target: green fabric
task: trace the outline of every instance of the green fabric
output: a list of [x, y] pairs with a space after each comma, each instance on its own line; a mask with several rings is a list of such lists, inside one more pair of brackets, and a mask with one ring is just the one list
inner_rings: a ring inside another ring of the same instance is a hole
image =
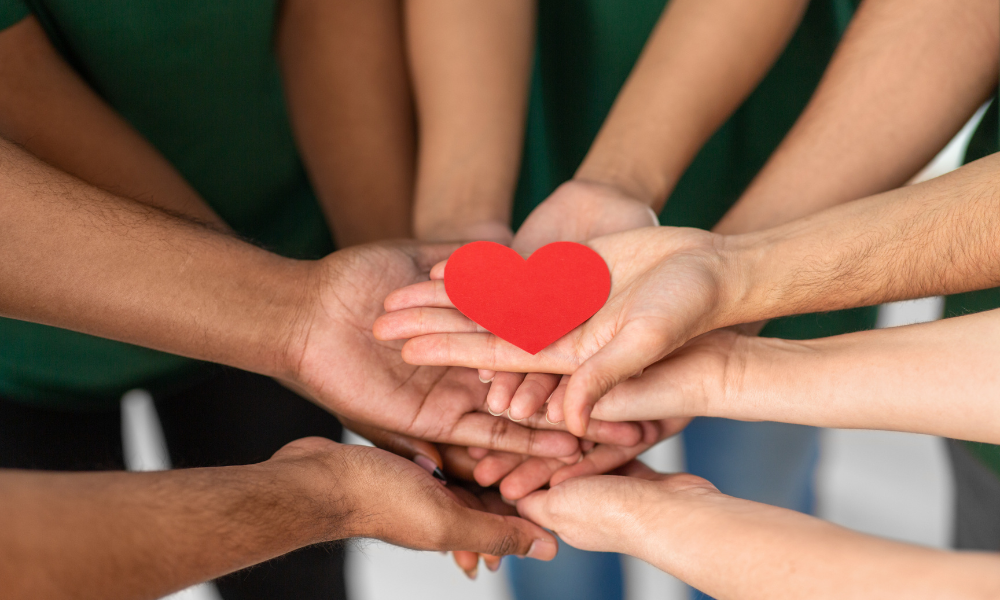
[[[539, 8], [539, 36], [530, 101], [524, 162], [515, 203], [514, 222], [516, 226], [561, 183], [571, 177], [587, 151], [663, 9], [665, 0], [541, 0]], [[789, 129], [809, 99], [855, 7], [849, 0], [819, 0], [812, 2], [799, 29], [768, 76], [732, 118], [709, 141], [678, 184], [660, 217], [662, 224], [711, 228], [735, 201]], [[765, 328], [763, 335], [795, 339], [813, 338], [872, 328], [876, 319], [874, 307], [775, 320]]]
[[[1000, 150], [1000, 120], [998, 120], [998, 103], [995, 98], [973, 136], [966, 153], [965, 162], [971, 162]], [[945, 299], [945, 316], [950, 317], [1000, 308], [1000, 288], [989, 289], [950, 296]], [[969, 450], [1000, 476], [1000, 446], [967, 442]]]
[[[332, 242], [294, 145], [272, 43], [277, 0], [176, 0], [170, 3], [138, 0], [46, 0], [36, 1], [0, 0], [0, 25], [10, 26], [29, 10], [38, 17], [58, 49], [95, 90], [164, 155], [239, 234], [277, 252], [294, 257], [318, 257], [332, 250]], [[114, 404], [123, 392], [134, 386], [154, 387], [186, 376], [196, 368], [194, 362], [174, 356], [39, 325], [0, 319], [0, 395], [27, 402], [68, 407]]]

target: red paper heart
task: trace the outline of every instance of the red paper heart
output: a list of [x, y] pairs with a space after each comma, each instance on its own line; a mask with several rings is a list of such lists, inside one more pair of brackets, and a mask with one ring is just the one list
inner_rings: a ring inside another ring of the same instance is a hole
[[605, 304], [610, 292], [610, 273], [603, 259], [586, 245], [569, 242], [555, 242], [542, 247], [525, 260], [513, 250], [497, 243], [481, 241], [465, 245], [451, 255], [445, 268], [445, 288], [451, 302], [466, 316], [495, 335], [534, 355], [587, 320]]

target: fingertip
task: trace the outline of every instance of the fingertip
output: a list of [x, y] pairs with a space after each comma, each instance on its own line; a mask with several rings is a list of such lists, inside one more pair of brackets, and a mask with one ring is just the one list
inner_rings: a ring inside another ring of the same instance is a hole
[[432, 267], [429, 275], [431, 280], [440, 280], [444, 279], [447, 259], [436, 264]]

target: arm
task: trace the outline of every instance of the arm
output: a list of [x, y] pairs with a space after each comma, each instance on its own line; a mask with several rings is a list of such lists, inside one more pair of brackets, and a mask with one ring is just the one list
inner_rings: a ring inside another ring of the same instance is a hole
[[748, 337], [729, 329], [712, 332], [694, 340], [644, 371], [642, 377], [622, 382], [595, 405], [594, 418], [610, 421], [702, 416], [794, 423], [822, 427], [905, 431], [987, 443], [1000, 443], [1000, 433], [994, 425], [1000, 421], [1000, 408], [994, 400], [999, 383], [994, 367], [1000, 356], [1000, 312], [992, 311], [925, 324], [836, 336], [816, 340], [794, 341]]
[[789, 510], [725, 496], [704, 480], [690, 475], [658, 475], [636, 462], [624, 470], [633, 477], [596, 476], [573, 479], [518, 501], [519, 513], [557, 532], [564, 541], [582, 549], [621, 552], [637, 556], [713, 597], [744, 600], [772, 598], [956, 598], [979, 599], [993, 598], [1000, 594], [1000, 554], [962, 553], [940, 551], [871, 537]]
[[258, 465], [137, 473], [56, 474], [26, 471], [0, 471], [0, 575], [4, 582], [0, 598], [154, 598], [312, 544], [352, 537], [373, 537], [411, 548], [427, 550], [462, 549], [499, 555], [516, 554], [548, 559], [555, 555], [555, 541], [538, 527], [517, 518], [495, 515], [466, 508], [466, 503], [413, 464], [377, 449], [341, 445], [315, 437], [291, 443], [269, 460]]
[[511, 207], [520, 163], [533, 44], [534, 2], [530, 0], [511, 0], [503, 2], [482, 2], [475, 0], [406, 0], [405, 5], [407, 39], [419, 121], [419, 153], [415, 203], [414, 228], [418, 238], [432, 241], [478, 239], [509, 242]]
[[744, 195], [720, 222], [715, 230], [729, 234], [765, 229], [838, 204], [898, 187], [914, 176], [948, 142], [977, 109], [996, 90], [998, 66], [997, 46], [1000, 42], [1000, 7], [990, 0], [954, 3], [931, 0], [868, 0], [862, 4], [814, 96], [801, 117]]
[[18, 144], [47, 163], [105, 190], [153, 206], [224, 228], [225, 224], [162, 155], [100, 98], [61, 58], [34, 17], [29, 17], [0, 33], [0, 136]]
[[[419, 364], [450, 364], [517, 372], [571, 373], [561, 404], [549, 402], [548, 419], [559, 423], [565, 416], [570, 432], [585, 431], [593, 404], [611, 388], [672, 352], [688, 340], [713, 329], [784, 316], [875, 304], [887, 301], [989, 288], [1000, 284], [1000, 252], [995, 233], [1000, 227], [1000, 201], [995, 184], [1000, 167], [1000, 156], [994, 155], [970, 164], [946, 176], [841, 206], [767, 231], [727, 238], [694, 229], [649, 228], [598, 238], [589, 244], [606, 259], [613, 275], [609, 302], [588, 321], [533, 357], [476, 329], [465, 317], [440, 308], [451, 307], [440, 281], [433, 281], [396, 292], [385, 301], [390, 313], [377, 322], [375, 331], [382, 339], [411, 338], [402, 349], [407, 360]], [[432, 277], [443, 277], [443, 268], [437, 268]]]
[[399, 0], [290, 0], [282, 3], [275, 43], [293, 127], [306, 167], [339, 248], [386, 239], [411, 237], [410, 215], [414, 181], [414, 118], [403, 44], [402, 18]]

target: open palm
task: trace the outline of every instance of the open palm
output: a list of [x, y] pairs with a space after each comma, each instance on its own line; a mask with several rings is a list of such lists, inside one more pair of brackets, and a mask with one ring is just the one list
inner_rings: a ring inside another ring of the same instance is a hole
[[454, 309], [443, 288], [443, 265], [436, 266], [429, 281], [398, 290], [385, 299], [388, 313], [377, 320], [374, 333], [382, 340], [408, 339], [402, 350], [407, 363], [426, 365], [452, 365], [501, 371], [573, 374], [567, 385], [562, 408], [569, 431], [578, 434], [586, 430], [594, 403], [618, 383], [636, 374], [697, 335], [714, 328], [716, 308], [720, 305], [721, 278], [725, 276], [717, 236], [698, 229], [651, 227], [597, 238], [588, 244], [606, 260], [612, 276], [612, 288], [608, 302], [591, 319], [534, 356], [490, 334], [477, 331], [477, 326]]

